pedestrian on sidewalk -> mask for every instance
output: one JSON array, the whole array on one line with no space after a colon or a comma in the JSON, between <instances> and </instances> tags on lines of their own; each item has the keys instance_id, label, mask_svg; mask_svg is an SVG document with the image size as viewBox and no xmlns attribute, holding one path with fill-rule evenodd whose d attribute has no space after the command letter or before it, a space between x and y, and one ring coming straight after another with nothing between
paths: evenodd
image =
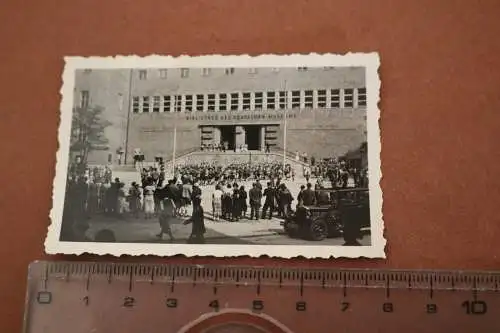
<instances>
[{"instance_id":1,"label":"pedestrian on sidewalk","mask_svg":"<svg viewBox=\"0 0 500 333\"><path fill-rule=\"evenodd\" d=\"M222 199L222 212L223 218L229 221L232 217L232 204L231 191L232 189L230 184L227 184L227 186L223 194Z\"/></svg>"},{"instance_id":2,"label":"pedestrian on sidewalk","mask_svg":"<svg viewBox=\"0 0 500 333\"><path fill-rule=\"evenodd\" d=\"M175 202L171 199L167 198L163 200L163 208L159 215L160 233L156 236L162 240L164 234L167 234L169 236L171 243L175 240L171 229L170 222L177 217L176 210Z\"/></svg>"},{"instance_id":3,"label":"pedestrian on sidewalk","mask_svg":"<svg viewBox=\"0 0 500 333\"><path fill-rule=\"evenodd\" d=\"M186 243L195 244L204 244L205 242L204 236L206 229L204 223L204 211L201 205L201 200L197 199L192 201L193 207L193 212L191 217L183 223L186 224L192 224L192 229L191 234L188 239Z\"/></svg>"},{"instance_id":4,"label":"pedestrian on sidewalk","mask_svg":"<svg viewBox=\"0 0 500 333\"><path fill-rule=\"evenodd\" d=\"M312 185L311 183L307 183L307 188L303 191L302 192L302 197L303 205L306 206L311 206L315 204L316 204L316 195L314 190L312 190Z\"/></svg>"},{"instance_id":5,"label":"pedestrian on sidewalk","mask_svg":"<svg viewBox=\"0 0 500 333\"><path fill-rule=\"evenodd\" d=\"M155 190L152 179L148 179L146 183L148 183L147 184L144 189L144 208L145 218L148 219L154 216L155 210L154 194Z\"/></svg>"},{"instance_id":6,"label":"pedestrian on sidewalk","mask_svg":"<svg viewBox=\"0 0 500 333\"><path fill-rule=\"evenodd\" d=\"M280 211L282 212L282 217L285 218L287 217L291 209L291 204L294 199L290 192L284 183L281 184L281 189L279 193L279 199L278 203L280 207Z\"/></svg>"},{"instance_id":7,"label":"pedestrian on sidewalk","mask_svg":"<svg viewBox=\"0 0 500 333\"><path fill-rule=\"evenodd\" d=\"M121 181L118 186L117 212L118 216L123 217L124 215L127 211L128 207L127 196L124 189L125 184Z\"/></svg>"},{"instance_id":8,"label":"pedestrian on sidewalk","mask_svg":"<svg viewBox=\"0 0 500 333\"><path fill-rule=\"evenodd\" d=\"M82 220L87 219L87 207L88 189L87 178L81 175L76 182L73 187L74 189L73 193L75 202L75 207L77 212L77 216Z\"/></svg>"},{"instance_id":9,"label":"pedestrian on sidewalk","mask_svg":"<svg viewBox=\"0 0 500 333\"><path fill-rule=\"evenodd\" d=\"M140 191L139 186L136 182L132 182L131 186L129 190L128 200L129 202L129 209L132 215L136 218L138 218L139 214L140 206L140 199L141 195Z\"/></svg>"},{"instance_id":10,"label":"pedestrian on sidewalk","mask_svg":"<svg viewBox=\"0 0 500 333\"><path fill-rule=\"evenodd\" d=\"M237 184L235 183L233 187L232 200L232 213L233 221L239 221L240 217L241 217L241 205L240 194L239 189Z\"/></svg>"},{"instance_id":11,"label":"pedestrian on sidewalk","mask_svg":"<svg viewBox=\"0 0 500 333\"><path fill-rule=\"evenodd\" d=\"M114 215L118 214L118 195L120 187L121 182L119 178L115 178L114 182L111 185L110 190L109 188L110 196L110 205L111 210Z\"/></svg>"},{"instance_id":12,"label":"pedestrian on sidewalk","mask_svg":"<svg viewBox=\"0 0 500 333\"><path fill-rule=\"evenodd\" d=\"M309 167L308 166L304 166L304 176L307 182L309 182L311 174L311 171Z\"/></svg>"},{"instance_id":13,"label":"pedestrian on sidewalk","mask_svg":"<svg viewBox=\"0 0 500 333\"><path fill-rule=\"evenodd\" d=\"M193 201L195 198L199 198L201 201L202 195L202 190L201 190L199 182L195 182L193 185L192 189L191 198Z\"/></svg>"},{"instance_id":14,"label":"pedestrian on sidewalk","mask_svg":"<svg viewBox=\"0 0 500 333\"><path fill-rule=\"evenodd\" d=\"M261 218L265 220L266 213L269 208L269 215L268 219L272 219L273 212L275 209L275 200L276 202L275 190L273 187L271 182L268 182L267 185L268 186L264 191L263 196L265 196L266 197L262 211L262 215Z\"/></svg>"},{"instance_id":15,"label":"pedestrian on sidewalk","mask_svg":"<svg viewBox=\"0 0 500 333\"><path fill-rule=\"evenodd\" d=\"M191 200L193 188L188 179L184 178L181 189L182 189L181 196L181 214L184 216L188 216L188 208L191 204Z\"/></svg>"},{"instance_id":16,"label":"pedestrian on sidewalk","mask_svg":"<svg viewBox=\"0 0 500 333\"><path fill-rule=\"evenodd\" d=\"M174 202L176 209L176 213L179 213L180 201L181 193L177 185L176 186L177 179L175 178L168 181L168 184L165 190L165 197L170 199Z\"/></svg>"},{"instance_id":17,"label":"pedestrian on sidewalk","mask_svg":"<svg viewBox=\"0 0 500 333\"><path fill-rule=\"evenodd\" d=\"M87 211L90 216L91 216L98 212L98 186L95 182L91 182L88 187L88 198Z\"/></svg>"},{"instance_id":18,"label":"pedestrian on sidewalk","mask_svg":"<svg viewBox=\"0 0 500 333\"><path fill-rule=\"evenodd\" d=\"M244 186L242 185L239 190L240 209L241 211L240 216L244 218L246 218L246 213L248 208L247 203L247 193Z\"/></svg>"},{"instance_id":19,"label":"pedestrian on sidewalk","mask_svg":"<svg viewBox=\"0 0 500 333\"><path fill-rule=\"evenodd\" d=\"M276 201L275 199L276 204L277 216L279 217L283 217L284 214L283 207L280 202L281 195L283 188L282 184L283 185L284 185L278 177L276 184L275 191L275 195Z\"/></svg>"},{"instance_id":20,"label":"pedestrian on sidewalk","mask_svg":"<svg viewBox=\"0 0 500 333\"><path fill-rule=\"evenodd\" d=\"M110 181L106 180L106 181L102 186L102 190L101 194L103 205L104 210L103 208L105 214L110 215L111 215L113 211L112 206L112 185Z\"/></svg>"},{"instance_id":21,"label":"pedestrian on sidewalk","mask_svg":"<svg viewBox=\"0 0 500 333\"><path fill-rule=\"evenodd\" d=\"M316 195L318 205L329 205L330 203L330 196L328 192L325 189L323 185L322 184L319 188L319 189L317 192L317 197Z\"/></svg>"},{"instance_id":22,"label":"pedestrian on sidewalk","mask_svg":"<svg viewBox=\"0 0 500 333\"><path fill-rule=\"evenodd\" d=\"M261 204L262 194L261 190L257 185L257 183L253 183L252 189L250 189L249 194L249 199L251 211L250 214L250 220L251 220L255 217L256 220L259 220L259 212Z\"/></svg>"},{"instance_id":23,"label":"pedestrian on sidewalk","mask_svg":"<svg viewBox=\"0 0 500 333\"><path fill-rule=\"evenodd\" d=\"M314 186L315 198L315 202L318 203L319 203L320 188L320 184L317 182Z\"/></svg>"},{"instance_id":24,"label":"pedestrian on sidewalk","mask_svg":"<svg viewBox=\"0 0 500 333\"><path fill-rule=\"evenodd\" d=\"M213 215L214 221L218 221L221 217L222 213L222 197L223 193L219 184L215 185L215 190L212 195L212 201Z\"/></svg>"},{"instance_id":25,"label":"pedestrian on sidewalk","mask_svg":"<svg viewBox=\"0 0 500 333\"><path fill-rule=\"evenodd\" d=\"M301 185L300 188L300 190L297 196L297 207L303 206L303 193L305 189L305 185Z\"/></svg>"}]
</instances>

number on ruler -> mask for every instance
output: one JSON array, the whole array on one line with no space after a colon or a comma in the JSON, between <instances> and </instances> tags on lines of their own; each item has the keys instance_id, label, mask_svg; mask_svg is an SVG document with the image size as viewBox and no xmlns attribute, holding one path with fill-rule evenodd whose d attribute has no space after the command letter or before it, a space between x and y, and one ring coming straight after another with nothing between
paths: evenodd
<instances>
[{"instance_id":1,"label":"number on ruler","mask_svg":"<svg viewBox=\"0 0 500 333\"><path fill-rule=\"evenodd\" d=\"M436 304L427 304L426 307L426 312L429 314L434 314L438 312L438 308Z\"/></svg>"},{"instance_id":2,"label":"number on ruler","mask_svg":"<svg viewBox=\"0 0 500 333\"><path fill-rule=\"evenodd\" d=\"M302 301L300 301L296 303L296 311L306 311L306 302Z\"/></svg>"},{"instance_id":3,"label":"number on ruler","mask_svg":"<svg viewBox=\"0 0 500 333\"><path fill-rule=\"evenodd\" d=\"M218 300L213 300L209 303L209 307L213 309L215 310L213 311L218 311L219 309L219 304Z\"/></svg>"},{"instance_id":4,"label":"number on ruler","mask_svg":"<svg viewBox=\"0 0 500 333\"><path fill-rule=\"evenodd\" d=\"M259 311L264 309L264 302L260 300L254 300L252 303L252 309L256 311Z\"/></svg>"},{"instance_id":5,"label":"number on ruler","mask_svg":"<svg viewBox=\"0 0 500 333\"><path fill-rule=\"evenodd\" d=\"M166 301L166 306L169 308L177 308L178 304L178 303L177 299L173 298L167 298Z\"/></svg>"},{"instance_id":6,"label":"number on ruler","mask_svg":"<svg viewBox=\"0 0 500 333\"><path fill-rule=\"evenodd\" d=\"M462 305L466 310L466 314L475 315L483 315L487 313L487 306L486 302L482 301L463 301Z\"/></svg>"},{"instance_id":7,"label":"number on ruler","mask_svg":"<svg viewBox=\"0 0 500 333\"><path fill-rule=\"evenodd\" d=\"M384 303L382 308L383 310L383 312L390 313L392 313L394 310L394 308L392 303Z\"/></svg>"},{"instance_id":8,"label":"number on ruler","mask_svg":"<svg viewBox=\"0 0 500 333\"><path fill-rule=\"evenodd\" d=\"M123 302L123 306L126 307L133 307L135 304L135 299L132 297L128 296L124 298Z\"/></svg>"},{"instance_id":9,"label":"number on ruler","mask_svg":"<svg viewBox=\"0 0 500 333\"><path fill-rule=\"evenodd\" d=\"M350 306L350 303L348 302L342 302L341 305L341 311L344 312L348 310Z\"/></svg>"}]
</instances>

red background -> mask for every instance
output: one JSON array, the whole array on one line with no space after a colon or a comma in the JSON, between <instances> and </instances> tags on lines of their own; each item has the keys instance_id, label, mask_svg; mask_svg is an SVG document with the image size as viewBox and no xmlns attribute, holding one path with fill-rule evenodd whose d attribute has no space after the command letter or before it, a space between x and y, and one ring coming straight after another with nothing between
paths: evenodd
<instances>
[{"instance_id":1,"label":"red background","mask_svg":"<svg viewBox=\"0 0 500 333\"><path fill-rule=\"evenodd\" d=\"M26 270L28 263L36 259L67 260L137 260L174 263L187 262L207 263L303 265L337 267L495 269L500 265L500 220L497 211L500 195L498 133L500 129L500 40L500 2L496 0L386 0L316 1L298 0L114 1L83 0L63 1L50 0L38 1L3 0L0 12L0 95L2 140L0 140L2 186L0 201L2 235L0 246L1 273L0 278L0 332L19 332L22 320ZM63 55L87 56L167 54L171 55L291 53L327 52L344 53L349 51L379 51L381 58L381 115L383 188L388 260L326 260L322 261L257 259L159 258L108 258L63 256L51 257L44 255L43 243L49 221L56 149Z\"/></svg>"}]
</instances>

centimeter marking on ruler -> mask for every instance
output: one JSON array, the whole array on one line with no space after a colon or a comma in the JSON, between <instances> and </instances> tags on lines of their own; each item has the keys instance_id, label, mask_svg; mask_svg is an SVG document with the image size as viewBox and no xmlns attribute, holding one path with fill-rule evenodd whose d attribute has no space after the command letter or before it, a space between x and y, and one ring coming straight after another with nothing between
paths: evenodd
<instances>
[{"instance_id":1,"label":"centimeter marking on ruler","mask_svg":"<svg viewBox=\"0 0 500 333\"><path fill-rule=\"evenodd\" d=\"M305 287L318 287L322 288L335 287L341 288L344 297L346 297L348 288L384 288L388 299L392 289L411 289L429 290L429 295L432 299L435 290L471 290L475 299L478 291L498 291L498 285L500 281L500 272L425 271L397 270L316 269L231 266L175 265L149 264L126 264L55 262L38 262L31 265L30 270L38 270L39 277L42 289L47 289L51 279L55 278L69 281L73 278L85 279L85 289L90 290L92 277L97 275L106 277L109 284L116 280L128 282L129 291L133 290L135 281L147 279L152 284L159 280L170 285L170 291L174 292L176 284L192 283L194 287L199 284L211 284L215 295L218 290L218 286L224 285L245 286L256 286L256 293L260 294L262 286L275 286L280 288L286 286L294 286L299 288L299 292L302 297ZM41 264L43 269L39 269Z\"/></svg>"},{"instance_id":2,"label":"centimeter marking on ruler","mask_svg":"<svg viewBox=\"0 0 500 333\"><path fill-rule=\"evenodd\" d=\"M27 312L27 320L32 320L31 332L38 332L44 316L62 310L72 314L79 309L70 307L80 304L98 309L101 305L99 296L118 297L111 303L122 308L135 308L138 314L151 310L151 304L159 304L157 297L163 298L162 302L168 309L181 308L187 304L192 307L192 302L184 302L183 298L190 300L193 294L200 298L194 308L201 313L215 313L229 304L238 304L238 308L258 313L269 310L268 316L285 318L292 313L310 311L311 306L316 311L336 306L337 311L361 314L376 309L386 317L378 317L382 326L391 317L391 327L396 327L396 321L401 321L401 327L407 327L406 316L385 316L386 313L403 313L428 323L448 322L450 317L464 314L464 318L485 315L482 323L492 328L499 326L494 309L499 301L498 287L500 272L397 270L303 268L190 265L86 263L70 262L39 262L30 265L29 284L29 305L32 312ZM326 307L314 301L321 300L332 302L332 293L324 293L324 288L332 288L335 295L335 302ZM284 291L277 309L275 299L276 291L271 288L292 288ZM229 288L246 288L244 300L237 303L238 292ZM351 324L359 318L351 316L340 318L344 324ZM185 319L179 312L174 316L182 323ZM107 284L110 288L109 293L99 294ZM49 307L53 300L61 301L57 307ZM464 320L465 329L470 331L471 322ZM92 292L92 283L96 284L96 294ZM203 290L193 293L190 287ZM406 296L401 291L413 292ZM146 303L154 297L154 303ZM148 289L149 284L158 286ZM289 300L291 304L280 304ZM318 325L327 322L319 320ZM349 288L359 288L355 292ZM58 297L58 292L66 297Z\"/></svg>"}]
</instances>

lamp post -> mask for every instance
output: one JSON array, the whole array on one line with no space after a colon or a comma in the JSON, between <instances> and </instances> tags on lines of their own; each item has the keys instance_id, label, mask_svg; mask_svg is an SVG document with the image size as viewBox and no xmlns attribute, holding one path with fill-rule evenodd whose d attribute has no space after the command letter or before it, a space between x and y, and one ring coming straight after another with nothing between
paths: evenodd
<instances>
[{"instance_id":1,"label":"lamp post","mask_svg":"<svg viewBox=\"0 0 500 333\"><path fill-rule=\"evenodd\" d=\"M125 145L124 150L124 162L125 166L127 164L129 147L129 139L130 123L130 119L132 100L132 87L133 69L130 69L129 74L128 99L127 97L127 101L128 103L127 108L126 129Z\"/></svg>"},{"instance_id":2,"label":"lamp post","mask_svg":"<svg viewBox=\"0 0 500 333\"><path fill-rule=\"evenodd\" d=\"M176 153L177 133L177 121L174 122L173 142L172 161L172 177L175 177L175 171L176 157ZM177 101L178 103L177 98L174 98L173 109L174 112L178 112L176 111Z\"/></svg>"},{"instance_id":3,"label":"lamp post","mask_svg":"<svg viewBox=\"0 0 500 333\"><path fill-rule=\"evenodd\" d=\"M176 152L177 131L177 124L174 125L173 141L173 145L172 162L172 175L175 176Z\"/></svg>"},{"instance_id":4,"label":"lamp post","mask_svg":"<svg viewBox=\"0 0 500 333\"><path fill-rule=\"evenodd\" d=\"M287 82L285 79L284 84L285 100L284 119L284 126L283 145L283 172L284 172L286 164L286 159L287 139L287 117L288 99Z\"/></svg>"},{"instance_id":5,"label":"lamp post","mask_svg":"<svg viewBox=\"0 0 500 333\"><path fill-rule=\"evenodd\" d=\"M123 148L123 144L125 144L126 138L126 133L124 139L122 135L122 144L118 149L117 147L116 153L118 157L118 165L121 165L123 161L122 161L124 153ZM120 91L118 94L118 104L119 114L122 115L123 109L123 95ZM122 123L121 124L122 128L127 126L127 123L123 124L123 119L125 118L121 118Z\"/></svg>"}]
</instances>

